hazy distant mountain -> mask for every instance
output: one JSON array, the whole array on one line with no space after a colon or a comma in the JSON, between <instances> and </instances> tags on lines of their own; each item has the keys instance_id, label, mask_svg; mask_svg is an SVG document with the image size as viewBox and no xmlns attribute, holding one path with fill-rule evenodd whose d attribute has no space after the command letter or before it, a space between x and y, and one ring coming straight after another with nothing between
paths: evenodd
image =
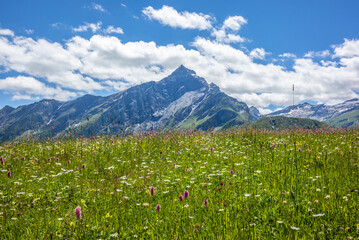
<instances>
[{"instance_id":1,"label":"hazy distant mountain","mask_svg":"<svg viewBox=\"0 0 359 240\"><path fill-rule=\"evenodd\" d=\"M282 110L271 113L265 116L281 116L303 118L307 118L325 122L333 126L340 127L344 127L359 124L359 99L355 98L336 105L326 105L322 104L318 105L313 105L306 103L288 107Z\"/></svg>"},{"instance_id":2,"label":"hazy distant mountain","mask_svg":"<svg viewBox=\"0 0 359 240\"><path fill-rule=\"evenodd\" d=\"M30 134L38 136L50 136L71 130L88 135L105 134L119 134L126 133L136 130L189 128L206 130L214 128L229 128L241 125L246 122L257 120L260 116L258 110L252 106L250 110L246 104L226 95L214 84L209 84L202 78L197 76L195 72L181 66L169 76L158 82L148 82L107 97L102 97L87 95L71 101L63 102L52 100L44 100L29 105L21 106L15 109L7 106L0 110L0 141L8 140L21 136L26 136Z\"/></svg>"},{"instance_id":3,"label":"hazy distant mountain","mask_svg":"<svg viewBox=\"0 0 359 240\"><path fill-rule=\"evenodd\" d=\"M283 116L266 116L268 117L263 117L255 122L253 127L258 129L262 129L279 130L289 129L300 128L305 129L324 128L329 127L329 125L325 123L316 120L304 118L285 117Z\"/></svg>"}]
</instances>

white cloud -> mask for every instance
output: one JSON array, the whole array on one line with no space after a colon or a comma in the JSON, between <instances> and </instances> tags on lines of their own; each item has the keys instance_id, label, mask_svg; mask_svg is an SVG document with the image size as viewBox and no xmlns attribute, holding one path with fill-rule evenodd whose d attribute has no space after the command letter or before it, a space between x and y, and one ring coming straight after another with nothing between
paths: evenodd
<instances>
[{"instance_id":1,"label":"white cloud","mask_svg":"<svg viewBox=\"0 0 359 240\"><path fill-rule=\"evenodd\" d=\"M276 105L290 105L292 101L291 93L292 83L296 85L295 101L310 100L319 102L334 103L353 98L358 96L351 89L358 89L359 71L359 57L343 50L348 44L339 45L333 48L334 53L343 55L336 61L325 61L317 62L310 58L295 58L292 71L274 63L262 64L253 62L254 52L259 56L265 55L265 50L261 51L257 50L251 53L222 42L214 41L200 37L195 38L189 49L181 45L158 45L154 42L137 41L133 42L122 42L119 38L112 36L95 35L88 39L78 36L68 39L65 44L39 39L16 37L9 39L5 37L0 37L0 67L16 72L20 75L27 75L34 79L30 89L23 89L28 85L17 82L21 80L8 79L0 84L13 92L34 97L41 96L46 93L50 96L63 99L79 92L90 92L101 89L111 89L122 90L130 86L154 80L159 80L168 75L181 64L194 70L209 82L214 82L226 93L248 104L264 109L271 104ZM36 91L36 86L42 86L35 81L41 82L45 88L42 92ZM345 40L356 47L357 40ZM16 85L9 85L10 80L16 82ZM63 95L56 94L57 90Z\"/></svg>"},{"instance_id":2,"label":"white cloud","mask_svg":"<svg viewBox=\"0 0 359 240\"><path fill-rule=\"evenodd\" d=\"M84 25L80 25L80 26L76 28L72 28L73 31L76 32L85 32L91 30L93 33L100 32L107 34L117 33L118 34L123 34L123 29L120 27L115 27L111 25L104 29L101 28L102 24L102 22L100 21L96 23L85 23Z\"/></svg>"},{"instance_id":3,"label":"white cloud","mask_svg":"<svg viewBox=\"0 0 359 240\"><path fill-rule=\"evenodd\" d=\"M318 57L320 58L324 58L330 56L330 54L329 50L325 50L323 51L317 51L319 52L310 51L305 54L304 57L311 58Z\"/></svg>"},{"instance_id":4,"label":"white cloud","mask_svg":"<svg viewBox=\"0 0 359 240\"><path fill-rule=\"evenodd\" d=\"M345 39L343 44L341 44L337 46L332 46L334 49L334 53L333 57L344 57L342 58L358 57L359 55L359 39L352 39L354 40Z\"/></svg>"},{"instance_id":5,"label":"white cloud","mask_svg":"<svg viewBox=\"0 0 359 240\"><path fill-rule=\"evenodd\" d=\"M14 36L14 32L12 30L8 29L0 29L0 35L6 36L10 36L13 37Z\"/></svg>"},{"instance_id":6,"label":"white cloud","mask_svg":"<svg viewBox=\"0 0 359 240\"><path fill-rule=\"evenodd\" d=\"M213 19L211 16L200 13L190 12L185 11L183 12L178 12L172 7L164 5L162 8L157 10L150 6L147 7L141 12L145 15L151 20L158 20L161 24L170 26L176 28L189 29L208 30L212 28L212 23Z\"/></svg>"},{"instance_id":7,"label":"white cloud","mask_svg":"<svg viewBox=\"0 0 359 240\"><path fill-rule=\"evenodd\" d=\"M105 30L104 28L104 33L110 34L112 33L123 34L123 29L119 27L114 27L110 25L111 26L108 26Z\"/></svg>"},{"instance_id":8,"label":"white cloud","mask_svg":"<svg viewBox=\"0 0 359 240\"><path fill-rule=\"evenodd\" d=\"M241 43L245 42L245 38L241 37L237 32L240 30L241 26L247 23L247 22L248 21L241 16L229 16L224 22L220 28L213 28L212 31L211 35L215 37L217 42L224 43L236 43L240 42Z\"/></svg>"},{"instance_id":9,"label":"white cloud","mask_svg":"<svg viewBox=\"0 0 359 240\"><path fill-rule=\"evenodd\" d=\"M282 53L284 54L280 54L279 57L286 58L296 58L296 55L292 53Z\"/></svg>"},{"instance_id":10,"label":"white cloud","mask_svg":"<svg viewBox=\"0 0 359 240\"><path fill-rule=\"evenodd\" d=\"M31 95L41 96L47 98L54 98L60 100L67 100L71 97L76 97L77 93L66 91L60 88L54 88L46 86L45 84L39 81L32 77L18 76L16 77L8 77L4 79L0 79L0 90L15 92L15 94L12 99L15 100L19 100L24 99L29 100L34 98ZM19 93L21 92L26 94Z\"/></svg>"},{"instance_id":11,"label":"white cloud","mask_svg":"<svg viewBox=\"0 0 359 240\"><path fill-rule=\"evenodd\" d=\"M238 35L230 33L228 34L225 29L221 28L222 29L213 29L211 35L215 37L216 39L216 41L223 43L236 43L241 42L241 43L245 41L245 39Z\"/></svg>"},{"instance_id":12,"label":"white cloud","mask_svg":"<svg viewBox=\"0 0 359 240\"><path fill-rule=\"evenodd\" d=\"M102 22L100 21L96 23L85 23L84 25L80 25L80 26L76 28L71 28L74 30L72 31L79 32L85 32L89 30L90 30L94 33L101 29Z\"/></svg>"},{"instance_id":13,"label":"white cloud","mask_svg":"<svg viewBox=\"0 0 359 240\"><path fill-rule=\"evenodd\" d=\"M121 6L126 8L128 6L126 4L122 3L121 2Z\"/></svg>"},{"instance_id":14,"label":"white cloud","mask_svg":"<svg viewBox=\"0 0 359 240\"><path fill-rule=\"evenodd\" d=\"M96 3L92 3L92 9L102 12L106 12L106 11L103 7L102 5Z\"/></svg>"},{"instance_id":15,"label":"white cloud","mask_svg":"<svg viewBox=\"0 0 359 240\"><path fill-rule=\"evenodd\" d=\"M265 115L274 112L272 110L264 108L257 108L261 115Z\"/></svg>"},{"instance_id":16,"label":"white cloud","mask_svg":"<svg viewBox=\"0 0 359 240\"><path fill-rule=\"evenodd\" d=\"M268 53L262 48L257 48L253 49L250 53L249 56L254 59L259 59L263 60Z\"/></svg>"},{"instance_id":17,"label":"white cloud","mask_svg":"<svg viewBox=\"0 0 359 240\"><path fill-rule=\"evenodd\" d=\"M242 26L243 25L247 23L247 20L245 19L241 16L231 16L226 19L223 24L223 28L228 29L235 31L239 31Z\"/></svg>"}]
</instances>

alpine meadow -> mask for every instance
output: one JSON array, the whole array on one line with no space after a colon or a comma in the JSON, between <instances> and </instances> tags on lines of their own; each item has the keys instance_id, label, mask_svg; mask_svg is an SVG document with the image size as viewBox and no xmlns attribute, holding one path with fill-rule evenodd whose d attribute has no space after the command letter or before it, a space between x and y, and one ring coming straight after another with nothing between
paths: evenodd
<instances>
[{"instance_id":1,"label":"alpine meadow","mask_svg":"<svg viewBox=\"0 0 359 240\"><path fill-rule=\"evenodd\" d=\"M219 240L246 239L260 240L359 239L359 0L248 1L160 0L133 1L129 0L40 0L32 1L0 1L0 240L102 240L109 239Z\"/></svg>"}]
</instances>

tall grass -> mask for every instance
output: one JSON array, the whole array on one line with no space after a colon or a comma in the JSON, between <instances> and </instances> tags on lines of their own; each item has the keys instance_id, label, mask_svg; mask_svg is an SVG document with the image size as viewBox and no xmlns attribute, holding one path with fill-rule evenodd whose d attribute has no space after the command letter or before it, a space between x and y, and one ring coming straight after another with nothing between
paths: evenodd
<instances>
[{"instance_id":1,"label":"tall grass","mask_svg":"<svg viewBox=\"0 0 359 240\"><path fill-rule=\"evenodd\" d=\"M197 132L189 131L156 133L152 132L123 137L98 137L94 138L72 137L57 139L5 143L0 148L0 155L4 160L4 164L0 165L0 239L107 239L111 238L132 239L213 239L343 239L359 237L359 177L358 173L359 161L359 129L341 129L273 131L250 129L215 132ZM81 207L81 219L75 212L76 207Z\"/></svg>"}]
</instances>

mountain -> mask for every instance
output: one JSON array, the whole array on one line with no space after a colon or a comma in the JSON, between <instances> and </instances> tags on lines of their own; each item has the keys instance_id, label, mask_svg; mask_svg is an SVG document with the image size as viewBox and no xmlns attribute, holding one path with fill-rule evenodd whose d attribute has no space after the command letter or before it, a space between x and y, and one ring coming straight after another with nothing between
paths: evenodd
<instances>
[{"instance_id":1,"label":"mountain","mask_svg":"<svg viewBox=\"0 0 359 240\"><path fill-rule=\"evenodd\" d=\"M255 122L254 124L254 128L264 129L279 130L289 129L300 128L308 129L319 128L324 128L329 127L329 125L325 123L315 120L304 118L282 117L284 116L266 116L268 117L263 117Z\"/></svg>"},{"instance_id":2,"label":"mountain","mask_svg":"<svg viewBox=\"0 0 359 240\"><path fill-rule=\"evenodd\" d=\"M354 125L359 124L359 99L355 98L335 105L324 105L326 104L313 105L306 103L288 107L282 110L276 111L266 115L267 116L281 116L303 118L307 118L316 120L327 123L333 126L338 127L345 127Z\"/></svg>"},{"instance_id":3,"label":"mountain","mask_svg":"<svg viewBox=\"0 0 359 240\"><path fill-rule=\"evenodd\" d=\"M172 74L158 82L153 81L132 87L124 91L105 97L86 95L74 100L65 102L46 99L29 105L21 106L15 109L7 106L0 110L0 141L9 140L21 136L35 135L41 137L72 131L87 135L106 134L123 134L138 130L161 129L200 129L205 130L218 128L223 129L241 125L246 122L258 120L259 116L259 111L252 106L251 110L246 104L226 95L213 83L209 84L202 78L197 76L195 72L181 65Z\"/></svg>"}]
</instances>

